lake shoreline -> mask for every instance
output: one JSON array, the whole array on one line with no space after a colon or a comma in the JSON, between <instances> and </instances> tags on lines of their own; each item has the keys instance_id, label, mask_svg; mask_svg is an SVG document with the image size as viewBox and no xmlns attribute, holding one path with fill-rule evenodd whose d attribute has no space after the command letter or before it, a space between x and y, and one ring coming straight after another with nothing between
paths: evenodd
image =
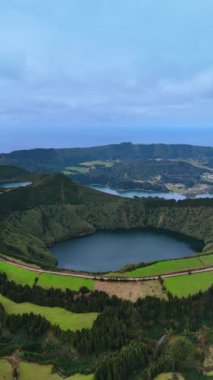
<instances>
[{"instance_id":1,"label":"lake shoreline","mask_svg":"<svg viewBox=\"0 0 213 380\"><path fill-rule=\"evenodd\" d=\"M164 261L195 256L199 249L203 247L203 243L197 239L189 238L183 235L160 229L147 228L117 230L109 231L98 231L93 234L75 237L67 240L56 243L50 250L52 254L56 257L58 264L58 268L69 269L76 271L99 273L105 273L111 271L118 271L126 265L132 265L140 263L147 265L157 261Z\"/></svg>"},{"instance_id":2,"label":"lake shoreline","mask_svg":"<svg viewBox=\"0 0 213 380\"><path fill-rule=\"evenodd\" d=\"M205 196L208 198L213 198L213 193L204 193L200 192L194 193L189 193L187 194L183 192L174 192L170 191L156 192L152 190L143 190L135 188L136 189L123 189L113 188L109 186L98 184L91 184L87 186L95 190L103 192L108 194L129 198L142 198L155 197L167 199L173 199L177 200L192 199L205 198ZM128 196L128 194L133 194L132 196ZM173 198L172 196L170 197L169 195L173 195Z\"/></svg>"}]
</instances>

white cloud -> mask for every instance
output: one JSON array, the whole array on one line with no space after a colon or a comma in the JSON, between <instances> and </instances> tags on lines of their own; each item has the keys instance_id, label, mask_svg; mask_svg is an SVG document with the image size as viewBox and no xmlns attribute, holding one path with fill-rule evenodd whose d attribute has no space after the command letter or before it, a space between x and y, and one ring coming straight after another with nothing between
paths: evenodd
<instances>
[{"instance_id":1,"label":"white cloud","mask_svg":"<svg viewBox=\"0 0 213 380\"><path fill-rule=\"evenodd\" d=\"M201 97L213 97L213 69L206 69L208 70L202 71L191 77L184 80L177 81L173 81L170 79L164 79L159 82L159 87L162 92L171 96L182 96L187 97L192 99L196 97L200 98Z\"/></svg>"}]
</instances>

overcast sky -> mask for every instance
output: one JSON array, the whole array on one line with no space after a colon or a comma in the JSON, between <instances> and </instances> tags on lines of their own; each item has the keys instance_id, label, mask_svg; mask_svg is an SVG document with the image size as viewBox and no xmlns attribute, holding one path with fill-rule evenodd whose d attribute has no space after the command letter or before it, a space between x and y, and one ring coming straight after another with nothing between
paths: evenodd
<instances>
[{"instance_id":1,"label":"overcast sky","mask_svg":"<svg viewBox=\"0 0 213 380\"><path fill-rule=\"evenodd\" d=\"M50 131L62 131L95 127L101 130L108 128L154 128L213 127L213 0L0 0L0 149L9 137L26 136L37 134L47 136Z\"/></svg>"}]
</instances>

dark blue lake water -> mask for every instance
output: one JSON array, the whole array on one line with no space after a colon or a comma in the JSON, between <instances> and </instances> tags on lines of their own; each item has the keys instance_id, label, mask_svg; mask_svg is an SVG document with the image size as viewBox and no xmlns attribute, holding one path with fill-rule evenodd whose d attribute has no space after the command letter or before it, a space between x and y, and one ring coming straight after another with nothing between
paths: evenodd
<instances>
[{"instance_id":1,"label":"dark blue lake water","mask_svg":"<svg viewBox=\"0 0 213 380\"><path fill-rule=\"evenodd\" d=\"M167 235L148 231L133 230L131 231L99 232L93 235L71 239L57 244L51 248L51 252L57 257L59 267L64 268L69 268L77 270L96 272L101 272L117 270L127 264L139 262L148 262L167 259L176 258L193 255L194 251L189 244Z\"/></svg>"}]
</instances>

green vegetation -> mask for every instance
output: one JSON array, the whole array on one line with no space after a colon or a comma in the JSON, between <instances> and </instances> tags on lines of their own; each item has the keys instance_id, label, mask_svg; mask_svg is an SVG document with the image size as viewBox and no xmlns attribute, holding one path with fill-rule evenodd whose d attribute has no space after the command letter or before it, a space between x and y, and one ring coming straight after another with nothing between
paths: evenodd
<instances>
[{"instance_id":1,"label":"green vegetation","mask_svg":"<svg viewBox=\"0 0 213 380\"><path fill-rule=\"evenodd\" d=\"M58 307L47 307L35 305L31 303L25 302L27 303L16 303L1 295L0 296L0 303L4 306L6 313L10 314L21 315L25 313L32 313L36 315L39 315L43 317L47 320L53 325L58 325L63 330L69 330L73 331L80 330L84 328L91 328L94 322L97 317L97 313L85 313L83 314L73 313Z\"/></svg>"},{"instance_id":2,"label":"green vegetation","mask_svg":"<svg viewBox=\"0 0 213 380\"><path fill-rule=\"evenodd\" d=\"M93 184L108 185L114 188L126 190L131 189L139 189L147 191L166 191L171 190L175 191L180 187L184 193L187 188L192 188L194 185L196 188L204 182L204 174L211 173L210 169L196 167L189 162L177 160L129 160L125 159L116 163L115 161L113 166L100 165L94 166L92 170L81 172L74 178L85 184Z\"/></svg>"},{"instance_id":3,"label":"green vegetation","mask_svg":"<svg viewBox=\"0 0 213 380\"><path fill-rule=\"evenodd\" d=\"M11 264L3 261L0 261L0 272L6 273L9 280L12 281L16 282L17 284L24 285L29 285L31 288L35 282L35 277L36 279L37 275L35 272L25 269L24 269L17 267L13 267L15 266Z\"/></svg>"},{"instance_id":4,"label":"green vegetation","mask_svg":"<svg viewBox=\"0 0 213 380\"><path fill-rule=\"evenodd\" d=\"M30 173L23 169L18 167L12 166L0 166L0 182L15 181L24 180L30 177Z\"/></svg>"},{"instance_id":5,"label":"green vegetation","mask_svg":"<svg viewBox=\"0 0 213 380\"><path fill-rule=\"evenodd\" d=\"M53 268L56 264L56 259L52 256L47 247L57 241L85 234L93 233L98 230L109 230L152 227L161 230L171 231L204 241L210 246L213 234L213 199L187 200L181 202L160 200L140 199L127 199L116 197L90 189L72 181L62 174L43 174L28 188L21 188L1 194L0 199L1 216L0 223L0 251L7 255L45 267Z\"/></svg>"},{"instance_id":6,"label":"green vegetation","mask_svg":"<svg viewBox=\"0 0 213 380\"><path fill-rule=\"evenodd\" d=\"M52 365L57 374L50 374L51 366L46 373L42 366L40 378L45 374L45 379L51 376L74 376L72 380L83 380L78 373L89 374L94 373L94 380L150 380L161 374L175 373L180 374L187 380L206 380L206 355L212 343L212 327L213 311L211 307L213 291L212 272L171 278L164 281L164 285L170 292L168 300L155 297L146 297L133 303L109 296L103 292L94 291L89 294L85 286L93 289L93 282L85 282L60 276L38 275L28 271L11 269L12 265L1 262L0 285L1 290L0 303L0 357L17 356L26 363L21 365L27 379L34 373L39 376L38 364ZM144 199L123 199L104 194L87 188L60 174L37 174L32 186L0 194L0 252L16 258L46 267L55 267L56 261L47 248L56 241L101 230L111 230L137 228L154 228L158 231L166 230L197 239L206 246L204 251L211 254L192 258L153 264L146 267L128 270L127 275L138 271L163 270L167 267L169 271L208 265L212 264L213 230L213 200L187 200L182 202ZM100 168L115 174L121 160L125 161L122 165L133 181L133 175L145 174L150 162L152 173L154 187L157 179L154 173L156 167L165 170L165 162L159 163L159 158L165 160L186 158L211 161L212 148L196 148L184 146L133 146L129 144L82 150L39 150L16 152L2 157L0 161L24 165L32 170L61 170L69 166L78 166L83 162L102 160L116 161L114 166ZM180 171L188 171L193 180L201 176L203 168L191 168L187 162L183 164L177 163L167 165L169 169L162 173L164 181ZM67 281L70 288L84 287L79 293L66 289ZM127 161L140 161L130 166ZM93 374L82 378L92 380ZM187 292L196 295L186 298ZM140 169L143 160L148 162ZM53 285L62 289L48 288ZM32 362L37 364L30 368ZM188 184L189 178L185 178Z\"/></svg>"},{"instance_id":7,"label":"green vegetation","mask_svg":"<svg viewBox=\"0 0 213 380\"><path fill-rule=\"evenodd\" d=\"M112 145L89 148L74 149L38 149L23 151L13 152L9 154L2 154L0 160L0 165L16 165L32 171L58 172L60 171L69 176L73 175L75 179L85 184L95 184L109 185L115 188L124 190L131 189L137 189L155 191L167 191L174 186L180 185L186 192L189 188L191 193L196 192L203 191L202 186L205 183L207 191L212 189L211 183L205 179L205 175L211 172L209 170L212 166L212 148L181 145L167 145L163 144L141 145L134 145L130 143L124 143L117 145Z\"/></svg>"},{"instance_id":8,"label":"green vegetation","mask_svg":"<svg viewBox=\"0 0 213 380\"><path fill-rule=\"evenodd\" d=\"M136 268L136 269L124 272L119 272L109 273L109 277L116 276L139 277L153 276L157 275L161 275L166 273L179 271L184 270L189 270L194 269L201 268L213 265L213 254L208 254L210 255L206 255L196 256L191 258L175 259L170 260L162 261L148 265Z\"/></svg>"},{"instance_id":9,"label":"green vegetation","mask_svg":"<svg viewBox=\"0 0 213 380\"><path fill-rule=\"evenodd\" d=\"M88 375L78 374L70 376L65 378L60 376L54 372L52 365L41 365L33 363L21 362L17 365L19 375L18 380L35 380L35 375L38 380L64 380L62 379L69 380L94 380L94 375ZM12 380L12 376L13 370L11 364L5 359L0 359L0 380Z\"/></svg>"},{"instance_id":10,"label":"green vegetation","mask_svg":"<svg viewBox=\"0 0 213 380\"><path fill-rule=\"evenodd\" d=\"M201 291L203 292L205 291L213 285L213 272L203 272L205 273L200 273L170 278L165 279L164 281L164 285L167 291L174 295L174 296L181 297L188 297L189 295L193 295Z\"/></svg>"},{"instance_id":11,"label":"green vegetation","mask_svg":"<svg viewBox=\"0 0 213 380\"><path fill-rule=\"evenodd\" d=\"M10 364L9 364L7 360L3 359L0 359L0 380L12 380L12 368Z\"/></svg>"},{"instance_id":12,"label":"green vegetation","mask_svg":"<svg viewBox=\"0 0 213 380\"><path fill-rule=\"evenodd\" d=\"M66 167L65 170L67 172L75 173L75 172L79 173L83 173L82 174L87 172L88 170L88 168L81 166L72 166L70 167Z\"/></svg>"},{"instance_id":13,"label":"green vegetation","mask_svg":"<svg viewBox=\"0 0 213 380\"><path fill-rule=\"evenodd\" d=\"M35 280L38 279L37 284L38 285L44 288L51 288L51 287L60 289L65 290L65 288L78 291L82 287L86 287L90 290L92 290L94 286L94 281L89 279L80 278L74 277L69 277L57 275L45 274L40 274L29 270L16 267L12 264L8 263L9 262L0 261L0 272L6 273L9 280L21 285L27 285L31 287L35 284Z\"/></svg>"},{"instance_id":14,"label":"green vegetation","mask_svg":"<svg viewBox=\"0 0 213 380\"><path fill-rule=\"evenodd\" d=\"M113 162L111 161L95 160L97 161L93 161L85 162L80 163L80 165L88 167L94 166L98 166L111 167L113 166Z\"/></svg>"},{"instance_id":15,"label":"green vegetation","mask_svg":"<svg viewBox=\"0 0 213 380\"><path fill-rule=\"evenodd\" d=\"M94 380L109 380L108 374L110 373L113 380L145 380L154 379L158 374L175 373L181 374L186 380L206 380L204 373L207 369L206 353L209 353L212 342L212 310L209 306L212 300L213 287L208 291L186 299L179 299L171 295L168 300L163 300L153 297L147 297L134 303L120 300L115 297L109 298L106 294L99 292L94 292L88 297L85 293L73 298L72 292L48 291L35 286L32 288L20 286L8 281L5 276L1 275L0 283L2 292L13 299L19 299L19 302L27 298L36 302L42 302L41 310L50 309L54 312L55 308L49 308L45 305L61 303L65 307L81 310L85 316L89 309L100 313L90 329L83 329L79 331L62 330L59 326L54 326L42 316L31 314L8 314L4 296L0 298L0 302L4 302L5 308L0 304L0 323L1 327L0 346L0 357L13 356L24 362L53 365L53 369L60 375L67 377L78 373L89 374L94 373ZM25 305L20 302L19 307Z\"/></svg>"},{"instance_id":16,"label":"green vegetation","mask_svg":"<svg viewBox=\"0 0 213 380\"><path fill-rule=\"evenodd\" d=\"M97 161L83 162L78 165L72 166L68 166L63 169L65 170L62 170L62 173L68 176L74 176L74 179L79 178L75 176L81 175L85 175L85 174L95 170L97 168L95 167L107 168L111 168L113 165L113 163L108 161L104 161L98 160Z\"/></svg>"},{"instance_id":17,"label":"green vegetation","mask_svg":"<svg viewBox=\"0 0 213 380\"><path fill-rule=\"evenodd\" d=\"M85 375L77 374L69 377L63 378L56 373L53 372L53 370L52 366L48 365L40 365L38 364L21 362L19 367L20 371L19 380L35 380L35 375L36 373L36 378L40 380L89 380L93 380L93 375Z\"/></svg>"},{"instance_id":18,"label":"green vegetation","mask_svg":"<svg viewBox=\"0 0 213 380\"><path fill-rule=\"evenodd\" d=\"M159 375L153 380L184 380L183 376L179 374L173 373L164 373ZM174 376L175 374L176 376L176 377Z\"/></svg>"},{"instance_id":19,"label":"green vegetation","mask_svg":"<svg viewBox=\"0 0 213 380\"><path fill-rule=\"evenodd\" d=\"M69 289L77 291L80 290L81 287L85 287L89 289L90 290L92 290L94 286L94 281L90 279L86 279L78 277L72 277L56 275L47 274L43 274L39 276L39 278L38 285L44 288L51 288L49 287L58 288L64 290Z\"/></svg>"},{"instance_id":20,"label":"green vegetation","mask_svg":"<svg viewBox=\"0 0 213 380\"><path fill-rule=\"evenodd\" d=\"M82 162L101 161L128 160L156 160L160 159L165 160L173 160L177 159L182 160L205 162L211 163L213 152L213 148L209 147L203 147L187 145L151 144L149 145L141 144L122 143L120 144L108 145L96 147L84 148L52 149L37 149L17 151L7 154L1 154L0 164L17 165L34 171L61 170L65 167L82 163Z\"/></svg>"}]
</instances>

